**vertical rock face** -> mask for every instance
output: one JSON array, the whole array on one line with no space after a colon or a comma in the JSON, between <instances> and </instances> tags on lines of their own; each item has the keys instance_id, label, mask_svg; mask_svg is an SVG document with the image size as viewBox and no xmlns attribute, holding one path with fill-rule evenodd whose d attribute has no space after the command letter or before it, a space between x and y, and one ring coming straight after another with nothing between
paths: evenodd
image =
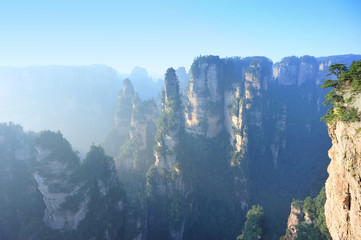
<instances>
[{"instance_id":1,"label":"vertical rock face","mask_svg":"<svg viewBox=\"0 0 361 240\"><path fill-rule=\"evenodd\" d=\"M316 59L310 56L285 58L279 63L274 64L266 58L262 57L236 58L223 59L213 56L197 58L191 67L188 94L188 102L185 106L185 122L186 132L196 136L200 136L210 140L219 136L224 132L229 136L229 143L233 147L227 160L232 169L237 169L234 177L236 193L239 203L244 208L251 204L261 204L270 220L269 231L273 234L274 229L278 228L275 219L286 219L289 211L285 202L291 203L292 198L273 190L273 186L278 186L277 190L287 192L290 197L303 198L313 192L318 192L322 186L322 182L326 179L326 167L328 163L326 152L330 145L325 126L319 119L327 110L321 105L326 91L320 88L322 73L321 66L336 60L332 57ZM341 56L348 63L358 56ZM290 187L295 185L303 187L296 188Z\"/></svg>"},{"instance_id":2,"label":"vertical rock face","mask_svg":"<svg viewBox=\"0 0 361 240\"><path fill-rule=\"evenodd\" d=\"M182 119L183 119L181 110L179 90L179 85L177 77L175 72L173 68L167 70L165 77L165 81L163 94L162 109L162 113L160 121L160 125L158 130L157 139L157 146L159 151L155 151L155 155L156 159L155 166L166 169L170 171L174 169L177 158L177 151L179 140L179 134L181 126L183 122Z\"/></svg>"},{"instance_id":3,"label":"vertical rock face","mask_svg":"<svg viewBox=\"0 0 361 240\"><path fill-rule=\"evenodd\" d=\"M102 145L107 153L115 159L116 166L118 170L124 167L129 169L140 163L135 163L134 158L134 151L150 151L153 147L153 141L156 130L156 123L158 116L158 112L157 107L153 99L142 101L140 100L129 79L125 79L121 90L118 97L118 104L114 119L114 125L102 142Z\"/></svg>"},{"instance_id":4,"label":"vertical rock face","mask_svg":"<svg viewBox=\"0 0 361 240\"><path fill-rule=\"evenodd\" d=\"M294 85L300 85L304 84L307 80L314 81L317 77L318 64L316 58L309 56L304 56L300 58L292 56L294 57L289 57L283 58L281 62L274 65L273 70L273 77L278 80L278 84L287 86Z\"/></svg>"},{"instance_id":5,"label":"vertical rock face","mask_svg":"<svg viewBox=\"0 0 361 240\"><path fill-rule=\"evenodd\" d=\"M129 126L130 121L133 108L133 106L132 101L135 94L134 89L129 79L125 79L123 82L123 86L118 96L118 103L116 113L114 119L114 121L115 127L120 128L124 128L128 126Z\"/></svg>"},{"instance_id":6,"label":"vertical rock face","mask_svg":"<svg viewBox=\"0 0 361 240\"><path fill-rule=\"evenodd\" d=\"M329 134L332 140L332 147L329 151L329 155L331 162L328 168L329 177L326 182L326 191L327 199L325 207L326 222L333 239L361 239L361 156L361 122L346 123L339 121L329 126ZM350 105L356 108L360 113L361 109L361 94L354 96L354 101Z\"/></svg>"},{"instance_id":7,"label":"vertical rock face","mask_svg":"<svg viewBox=\"0 0 361 240\"><path fill-rule=\"evenodd\" d=\"M70 145L60 132L56 133L49 131L43 131L35 138L36 158L34 165L35 170L33 174L43 198L46 207L44 213L44 221L51 229L64 231L71 230L76 230L77 238L84 239L92 239L117 238L124 233L123 225L125 224L123 220L126 213L124 198L124 193L120 186L112 158L105 155L104 150L100 147L91 146L90 150L82 163L72 149ZM89 228L96 228L96 231L89 231ZM108 222L110 225L102 225L103 222Z\"/></svg>"},{"instance_id":8,"label":"vertical rock face","mask_svg":"<svg viewBox=\"0 0 361 240\"><path fill-rule=\"evenodd\" d=\"M33 175L38 184L39 191L42 193L46 208L44 214L44 222L53 229L75 229L80 221L84 219L87 211L85 198L80 204L79 208L71 210L63 207L67 198L70 198L78 194L79 187L70 181L75 169L79 166L79 160L75 153L73 152L69 143L64 139L60 133L57 134L49 131L42 133L36 140L35 144L36 148L36 169Z\"/></svg>"},{"instance_id":9,"label":"vertical rock face","mask_svg":"<svg viewBox=\"0 0 361 240\"><path fill-rule=\"evenodd\" d=\"M222 120L223 116L222 112L223 98L222 69L222 64L220 58L215 56L210 56L208 57L199 57L192 65L188 93L188 99L189 101L186 107L185 120L186 118L186 128L187 132L204 135L210 138L215 137L222 129Z\"/></svg>"},{"instance_id":10,"label":"vertical rock face","mask_svg":"<svg viewBox=\"0 0 361 240\"><path fill-rule=\"evenodd\" d=\"M169 68L165 75L165 82L163 94L162 111L158 124L158 132L156 136L156 145L154 153L156 160L154 165L148 170L147 177L148 221L147 226L149 239L157 239L161 238L168 239L183 239L183 232L184 234L186 208L188 208L187 200L190 190L185 185L182 175L182 170L179 165L181 154L181 150L180 143L184 129L184 122L182 114L180 97L179 92L179 83L174 68Z\"/></svg>"}]
</instances>

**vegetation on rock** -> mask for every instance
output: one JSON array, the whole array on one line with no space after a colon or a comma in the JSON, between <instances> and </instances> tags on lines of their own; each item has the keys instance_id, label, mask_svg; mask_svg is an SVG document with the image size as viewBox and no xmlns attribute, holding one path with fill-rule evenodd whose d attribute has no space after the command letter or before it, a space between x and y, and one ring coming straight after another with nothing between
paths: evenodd
<instances>
[{"instance_id":1,"label":"vegetation on rock","mask_svg":"<svg viewBox=\"0 0 361 240\"><path fill-rule=\"evenodd\" d=\"M336 121L349 122L353 122L360 121L361 117L361 113L354 107L350 106L351 101L352 102L354 95L360 93L361 89L361 60L352 63L349 69L347 68L345 64L334 64L330 66L328 76L335 76L337 79L328 79L324 81L321 87L324 88L332 88L330 92L325 96L325 100L324 105L331 105L331 107L326 114L322 119L327 123L333 123ZM347 93L351 94L347 98L345 97Z\"/></svg>"},{"instance_id":2,"label":"vegetation on rock","mask_svg":"<svg viewBox=\"0 0 361 240\"><path fill-rule=\"evenodd\" d=\"M251 209L247 212L247 219L245 223L244 228L241 235L237 237L237 240L253 240L266 239L265 230L265 226L266 220L264 214L263 208L259 205L253 205Z\"/></svg>"}]
</instances>

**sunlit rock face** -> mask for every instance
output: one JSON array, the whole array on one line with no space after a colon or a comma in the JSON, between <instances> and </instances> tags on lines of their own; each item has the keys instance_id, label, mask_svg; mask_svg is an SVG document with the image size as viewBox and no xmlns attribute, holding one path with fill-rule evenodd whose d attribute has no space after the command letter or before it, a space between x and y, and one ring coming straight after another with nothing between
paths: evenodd
<instances>
[{"instance_id":1,"label":"sunlit rock face","mask_svg":"<svg viewBox=\"0 0 361 240\"><path fill-rule=\"evenodd\" d=\"M329 177L326 182L326 190L327 200L325 206L325 213L327 226L333 239L361 239L361 187L360 183L361 179L361 123L357 122L351 123L338 122L329 125L329 135L332 140L332 148L328 151L331 162L328 168ZM361 111L361 94L358 94L350 105Z\"/></svg>"},{"instance_id":2,"label":"sunlit rock face","mask_svg":"<svg viewBox=\"0 0 361 240\"><path fill-rule=\"evenodd\" d=\"M287 233L284 239L285 240L293 240L297 238L297 230L296 226L301 223L304 219L304 213L303 213L301 208L298 206L291 205L291 210L290 214L288 218L287 225Z\"/></svg>"},{"instance_id":3,"label":"sunlit rock face","mask_svg":"<svg viewBox=\"0 0 361 240\"><path fill-rule=\"evenodd\" d=\"M222 130L222 119L223 115L221 110L223 101L223 81L221 73L222 69L222 63L219 57L212 56L207 59L201 57L192 64L188 93L188 103L187 103L185 116L186 120L186 129L188 132L207 136L208 137L214 137Z\"/></svg>"}]
</instances>

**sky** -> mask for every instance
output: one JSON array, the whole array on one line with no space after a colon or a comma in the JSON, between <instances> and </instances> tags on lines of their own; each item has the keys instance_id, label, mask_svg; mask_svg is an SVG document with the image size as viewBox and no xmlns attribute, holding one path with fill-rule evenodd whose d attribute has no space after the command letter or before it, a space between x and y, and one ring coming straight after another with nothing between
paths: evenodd
<instances>
[{"instance_id":1,"label":"sky","mask_svg":"<svg viewBox=\"0 0 361 240\"><path fill-rule=\"evenodd\" d=\"M241 56L266 56L276 62L287 56L301 56L305 55L324 56L343 54L361 54L361 0L353 0L236 0L119 0L0 0L0 66L57 65L79 65L100 64L109 65L121 73L129 73L135 65L144 67L153 75L163 75L168 67L186 66L187 70L198 55L218 55L222 57Z\"/></svg>"}]
</instances>

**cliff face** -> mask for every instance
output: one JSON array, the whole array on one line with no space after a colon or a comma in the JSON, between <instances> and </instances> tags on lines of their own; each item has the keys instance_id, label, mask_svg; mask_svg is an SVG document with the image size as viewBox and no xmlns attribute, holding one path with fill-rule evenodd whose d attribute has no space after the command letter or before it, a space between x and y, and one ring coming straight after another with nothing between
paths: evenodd
<instances>
[{"instance_id":1,"label":"cliff face","mask_svg":"<svg viewBox=\"0 0 361 240\"><path fill-rule=\"evenodd\" d=\"M43 131L38 134L23 132L21 126L10 124L0 124L0 162L2 166L0 177L0 239L59 239L70 236L77 239L117 239L122 237L130 239L139 235L138 219L132 208L127 205L124 191L119 182L113 159L105 155L104 150L99 147L92 146L85 159L81 162L69 143L60 132Z\"/></svg>"},{"instance_id":2,"label":"cliff face","mask_svg":"<svg viewBox=\"0 0 361 240\"><path fill-rule=\"evenodd\" d=\"M119 184L114 165L113 159L104 155L104 150L99 147L92 146L82 164L68 142L61 134L48 131L43 131L35 138L36 158L34 165L35 169L33 174L43 198L46 207L44 213L44 221L51 229L64 231L69 230L77 230L77 232L82 238L93 237L96 239L101 239L106 235L114 237L119 236L119 230L124 223L122 219L125 214L125 209L124 194ZM108 221L114 225L114 229L106 226L97 226L99 231L96 233L86 232L87 228L96 226L101 221ZM118 218L117 223L110 219L109 213Z\"/></svg>"},{"instance_id":3,"label":"cliff face","mask_svg":"<svg viewBox=\"0 0 361 240\"><path fill-rule=\"evenodd\" d=\"M75 153L72 150L69 143L59 134L55 134L51 132L44 132L37 138L35 143L36 151L36 158L35 171L33 175L38 185L39 190L42 194L46 208L44 214L44 222L53 229L75 229L80 221L84 219L87 212L87 204L88 200L85 198L79 204L79 208L70 210L63 207L63 206L67 199L75 196L79 191L79 186L71 182L71 177L77 167L79 167L79 160Z\"/></svg>"},{"instance_id":4,"label":"cliff face","mask_svg":"<svg viewBox=\"0 0 361 240\"><path fill-rule=\"evenodd\" d=\"M181 104L181 100L179 92L179 82L175 70L171 68L166 71L162 105L162 112L158 124L158 131L156 137L156 146L154 152L156 160L153 166L148 170L147 177L147 189L148 211L147 215L148 221L147 225L148 229L149 239L165 238L174 239L183 239L186 209L189 207L187 199L191 188L185 186L183 179L183 170L180 166L181 150L180 142L182 141L182 136L184 129L184 121L182 115Z\"/></svg>"},{"instance_id":5,"label":"cliff face","mask_svg":"<svg viewBox=\"0 0 361 240\"><path fill-rule=\"evenodd\" d=\"M186 120L186 128L187 132L203 135L210 137L215 137L222 129L222 118L223 88L221 71L222 65L220 58L215 56L212 56L207 58L209 59L200 58L193 63L191 71L188 92L188 103L187 103L185 116Z\"/></svg>"},{"instance_id":6,"label":"cliff face","mask_svg":"<svg viewBox=\"0 0 361 240\"><path fill-rule=\"evenodd\" d=\"M340 57L316 58L310 56L285 58L279 63L274 64L266 58L260 57L221 59L214 56L198 57L191 67L188 95L188 102L185 106L185 124L187 133L198 138L204 138L206 142L216 141L224 138L226 133L231 148L227 157L223 157L234 174L232 176L234 185L233 194L237 196L238 206L242 206L241 210L253 204L261 204L269 221L269 232L281 235L282 231L276 219L286 219L289 211L284 203L291 203L292 197L303 198L311 193L317 193L322 186L322 182L326 179L326 168L328 161L326 153L331 144L327 137L326 128L319 118L327 111L321 104L326 91L320 88L324 73L324 69ZM351 55L341 57L347 63L360 57ZM278 186L276 191L273 186Z\"/></svg>"},{"instance_id":7,"label":"cliff face","mask_svg":"<svg viewBox=\"0 0 361 240\"><path fill-rule=\"evenodd\" d=\"M118 97L118 104L114 119L114 125L102 142L102 145L107 153L115 159L116 166L119 171L122 168L145 168L149 167L149 163L139 166L140 163L135 161L134 156L135 152L140 153L141 155L152 150L154 142L154 138L156 131L156 123L158 116L158 109L153 99L142 101L140 100L129 79L125 79L123 82L123 86Z\"/></svg>"},{"instance_id":8,"label":"cliff face","mask_svg":"<svg viewBox=\"0 0 361 240\"><path fill-rule=\"evenodd\" d=\"M329 134L332 140L332 147L329 151L329 155L331 162L328 168L329 177L326 182L326 189L327 199L325 207L326 221L331 235L333 239L361 239L361 187L361 126L360 122L349 123L339 121L329 125ZM359 93L349 105L355 107L360 113L361 109L361 94Z\"/></svg>"}]
</instances>

